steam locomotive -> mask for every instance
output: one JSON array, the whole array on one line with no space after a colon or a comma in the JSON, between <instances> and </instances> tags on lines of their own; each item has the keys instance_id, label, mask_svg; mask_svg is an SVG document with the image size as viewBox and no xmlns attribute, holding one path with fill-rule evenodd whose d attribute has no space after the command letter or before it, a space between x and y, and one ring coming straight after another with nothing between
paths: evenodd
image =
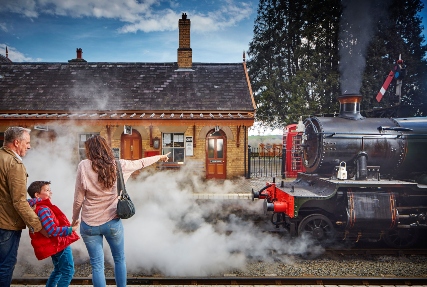
<instances>
[{"instance_id":1,"label":"steam locomotive","mask_svg":"<svg viewBox=\"0 0 427 287\"><path fill-rule=\"evenodd\" d=\"M364 239L378 241L382 240L389 246L395 248L404 248L413 246L419 242L421 231L427 229L426 215L427 211L427 117L393 118L364 118L360 113L361 95L348 94L338 97L340 108L339 117L310 117L300 124L302 141L301 148L305 172L301 172L293 182L269 182L259 191L252 190L253 198L264 199L264 213L272 212L271 222L277 227L285 228L291 235L310 236L319 242L326 245L339 239L357 242Z\"/></svg>"}]
</instances>

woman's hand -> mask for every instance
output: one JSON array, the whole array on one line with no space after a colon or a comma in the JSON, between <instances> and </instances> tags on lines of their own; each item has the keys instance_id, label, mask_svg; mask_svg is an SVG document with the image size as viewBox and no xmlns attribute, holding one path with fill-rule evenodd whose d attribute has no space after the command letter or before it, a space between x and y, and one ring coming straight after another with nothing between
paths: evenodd
<instances>
[{"instance_id":1,"label":"woman's hand","mask_svg":"<svg viewBox=\"0 0 427 287\"><path fill-rule=\"evenodd\" d=\"M75 220L77 221L73 221L71 225L73 231L76 231L78 229L80 221L79 223L79 220Z\"/></svg>"},{"instance_id":2,"label":"woman's hand","mask_svg":"<svg viewBox=\"0 0 427 287\"><path fill-rule=\"evenodd\" d=\"M160 161L161 160L164 162L168 162L169 158L168 156L170 153L170 152L164 155L161 155L160 157Z\"/></svg>"}]
</instances>

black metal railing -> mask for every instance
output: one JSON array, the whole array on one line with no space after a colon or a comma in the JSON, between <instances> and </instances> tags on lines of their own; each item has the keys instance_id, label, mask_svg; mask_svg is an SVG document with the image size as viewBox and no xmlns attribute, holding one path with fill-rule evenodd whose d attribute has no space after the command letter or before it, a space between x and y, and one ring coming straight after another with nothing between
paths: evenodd
<instances>
[{"instance_id":1,"label":"black metal railing","mask_svg":"<svg viewBox=\"0 0 427 287\"><path fill-rule=\"evenodd\" d=\"M267 148L263 147L254 148L249 145L248 148L248 169L247 173L246 178L267 177L281 177L284 173L284 151L281 146Z\"/></svg>"}]
</instances>

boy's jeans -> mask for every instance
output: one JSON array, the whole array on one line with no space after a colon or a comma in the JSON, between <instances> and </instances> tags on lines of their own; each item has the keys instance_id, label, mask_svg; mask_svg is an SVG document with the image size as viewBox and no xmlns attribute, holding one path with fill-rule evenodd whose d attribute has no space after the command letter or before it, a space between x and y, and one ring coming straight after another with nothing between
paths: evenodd
<instances>
[{"instance_id":1,"label":"boy's jeans","mask_svg":"<svg viewBox=\"0 0 427 287\"><path fill-rule=\"evenodd\" d=\"M17 261L17 254L20 240L21 236L22 230L15 231L13 230L6 230L0 228L0 287L6 287L10 286L15 265Z\"/></svg>"},{"instance_id":2,"label":"boy's jeans","mask_svg":"<svg viewBox=\"0 0 427 287\"><path fill-rule=\"evenodd\" d=\"M117 287L126 287L127 276L124 249L124 232L122 223L120 219L114 219L100 226L88 226L85 222L81 221L80 232L81 236L85 244L89 254L92 271L92 282L94 287L105 287L106 283L104 267L103 237L105 237L110 247L115 266L114 267L115 279Z\"/></svg>"},{"instance_id":3,"label":"boy's jeans","mask_svg":"<svg viewBox=\"0 0 427 287\"><path fill-rule=\"evenodd\" d=\"M74 265L71 247L67 246L65 249L51 256L54 267L54 269L49 278L47 282L46 287L56 287L54 286L63 287L68 287L72 279L74 272Z\"/></svg>"}]
</instances>

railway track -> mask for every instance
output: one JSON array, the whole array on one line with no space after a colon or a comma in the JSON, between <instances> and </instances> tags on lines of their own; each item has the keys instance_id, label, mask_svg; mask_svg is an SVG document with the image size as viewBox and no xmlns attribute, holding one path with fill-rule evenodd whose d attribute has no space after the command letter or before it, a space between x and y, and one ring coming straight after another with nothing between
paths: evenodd
<instances>
[{"instance_id":1,"label":"railway track","mask_svg":"<svg viewBox=\"0 0 427 287\"><path fill-rule=\"evenodd\" d=\"M359 259L371 254L374 259L376 255L389 255L390 261L402 264L398 262L406 262L407 258L412 258L412 254L420 255L420 253L427 254L427 249L396 250L394 249L359 249L355 250L349 249L331 249L326 251L323 255L326 259L320 259L320 266L318 260L302 260L303 263L296 264L293 268L300 270L299 275L282 274L273 272L281 269L280 265L273 265L270 270L265 269L262 265L252 270L263 270L254 277L251 273L242 274L236 273L225 273L220 275L203 277L204 276L188 277L168 277L158 273L149 275L129 275L127 284L136 286L141 285L251 285L288 285L292 286L301 285L307 286L310 285L325 286L332 285L365 286L369 285L382 286L427 286L427 273L423 272L405 273L396 272L393 265L385 268L388 271L372 269L372 264L367 263L366 268L369 270L376 270L376 273L369 273L363 268L365 275L359 274L356 269L350 274L343 272L332 275L332 274L327 275L329 269L341 269L350 270L355 265L347 264L341 265L342 258L349 258L350 262L354 260L363 266L364 262ZM21 277L17 277L13 279L12 284L18 286L45 286L48 277L38 277L27 274ZM90 275L84 275L80 273L80 277L74 277L70 285L92 285L92 281ZM107 285L115 285L114 278L107 271ZM413 268L421 268L415 259ZM389 265L388 261L379 261L379 264ZM315 270L323 270L326 274L322 275ZM330 261L334 262L336 258L336 264L331 265ZM402 270L409 267L402 266ZM400 255L404 261L400 261ZM290 269L284 272L290 272Z\"/></svg>"},{"instance_id":2,"label":"railway track","mask_svg":"<svg viewBox=\"0 0 427 287\"><path fill-rule=\"evenodd\" d=\"M363 286L372 285L393 285L408 286L419 285L417 286L427 285L427 277L423 278L398 278L376 277L356 278L358 277L322 277L318 278L296 277L183 277L132 277L128 278L127 285L294 285L359 285ZM15 278L11 281L13 285L45 285L48 278ZM89 278L73 278L71 285L92 285L92 280ZM107 278L107 285L115 285L114 278Z\"/></svg>"}]
</instances>

